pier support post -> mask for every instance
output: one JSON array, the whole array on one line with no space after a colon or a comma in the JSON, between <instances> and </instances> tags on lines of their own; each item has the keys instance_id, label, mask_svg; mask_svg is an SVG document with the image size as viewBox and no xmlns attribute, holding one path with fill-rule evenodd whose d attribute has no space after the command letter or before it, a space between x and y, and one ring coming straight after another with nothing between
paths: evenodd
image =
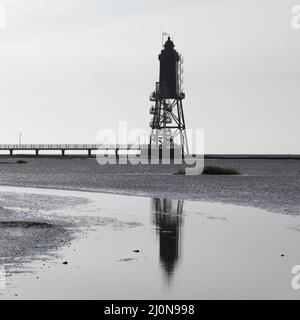
<instances>
[{"instance_id":1,"label":"pier support post","mask_svg":"<svg viewBox=\"0 0 300 320\"><path fill-rule=\"evenodd\" d=\"M37 148L35 151L35 155L38 156L39 154L39 150Z\"/></svg>"},{"instance_id":2,"label":"pier support post","mask_svg":"<svg viewBox=\"0 0 300 320\"><path fill-rule=\"evenodd\" d=\"M119 163L119 151L118 147L115 151L116 159L116 163Z\"/></svg>"},{"instance_id":3,"label":"pier support post","mask_svg":"<svg viewBox=\"0 0 300 320\"><path fill-rule=\"evenodd\" d=\"M65 155L65 150L63 148L61 151L62 153L63 158Z\"/></svg>"},{"instance_id":4,"label":"pier support post","mask_svg":"<svg viewBox=\"0 0 300 320\"><path fill-rule=\"evenodd\" d=\"M10 152L10 156L13 156L13 149L10 149L9 152Z\"/></svg>"},{"instance_id":5,"label":"pier support post","mask_svg":"<svg viewBox=\"0 0 300 320\"><path fill-rule=\"evenodd\" d=\"M91 157L92 155L92 150L90 149L88 149L88 157Z\"/></svg>"}]
</instances>

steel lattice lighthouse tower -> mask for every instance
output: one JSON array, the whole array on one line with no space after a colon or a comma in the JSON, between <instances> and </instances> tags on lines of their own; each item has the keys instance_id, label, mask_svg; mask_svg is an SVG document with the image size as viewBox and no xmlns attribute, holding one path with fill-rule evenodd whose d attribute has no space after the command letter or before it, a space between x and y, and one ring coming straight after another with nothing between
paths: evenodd
<instances>
[{"instance_id":1,"label":"steel lattice lighthouse tower","mask_svg":"<svg viewBox=\"0 0 300 320\"><path fill-rule=\"evenodd\" d=\"M168 145L172 148L176 146L180 146L183 154L188 153L188 147L185 129L186 129L182 102L185 97L182 88L183 78L182 80L183 69L182 67L183 59L174 48L175 46L170 37L167 38L169 39L165 42L164 47L159 56L160 68L159 82L156 83L156 90L150 95L150 100L156 104L150 108L150 113L153 117L150 123L151 130L150 143L151 146L161 146Z\"/></svg>"}]
</instances>

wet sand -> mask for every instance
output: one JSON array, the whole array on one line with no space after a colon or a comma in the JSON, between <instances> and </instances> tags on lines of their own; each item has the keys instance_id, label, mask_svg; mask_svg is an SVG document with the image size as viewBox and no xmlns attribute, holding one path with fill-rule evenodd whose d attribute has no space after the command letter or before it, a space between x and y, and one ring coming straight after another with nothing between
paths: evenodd
<instances>
[{"instance_id":1,"label":"wet sand","mask_svg":"<svg viewBox=\"0 0 300 320\"><path fill-rule=\"evenodd\" d=\"M242 175L234 176L184 176L175 174L182 166L166 165L99 165L95 159L83 158L26 158L27 164L19 164L15 163L23 158L0 158L0 185L47 188L97 192L104 192L133 195L191 200L197 200L255 207L268 210L272 212L291 214L300 214L300 160L214 159L209 159L204 163L208 165L236 168ZM1 164L1 162L9 162L9 164Z\"/></svg>"},{"instance_id":2,"label":"wet sand","mask_svg":"<svg viewBox=\"0 0 300 320\"><path fill-rule=\"evenodd\" d=\"M0 251L2 270L6 275L6 290L0 290L0 299L64 298L75 299L226 299L300 298L300 291L293 290L291 269L296 264L300 264L298 245L300 241L300 217L296 215L277 214L260 209L221 203L175 199L141 197L49 189L6 187L0 187L1 210L1 244L6 242L11 245L2 245ZM21 221L10 225L7 221Z\"/></svg>"}]
</instances>

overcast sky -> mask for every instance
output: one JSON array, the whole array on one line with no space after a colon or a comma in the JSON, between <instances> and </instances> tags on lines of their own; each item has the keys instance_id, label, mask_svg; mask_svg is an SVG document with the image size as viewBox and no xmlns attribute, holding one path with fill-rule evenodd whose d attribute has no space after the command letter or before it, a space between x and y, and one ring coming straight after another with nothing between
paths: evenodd
<instances>
[{"instance_id":1,"label":"overcast sky","mask_svg":"<svg viewBox=\"0 0 300 320\"><path fill-rule=\"evenodd\" d=\"M17 143L19 132L23 133L23 143L94 143L98 130L105 128L117 128L119 120L128 120L129 128L148 128L150 119L149 110L150 104L149 95L158 79L158 55L161 48L161 31L165 30L173 36L177 50L184 55L184 86L186 94L184 105L187 128L205 128L205 152L210 153L300 153L300 31L291 28L291 10L298 0L110 0L0 0L0 4L7 9L7 29L0 31L0 102L1 113L0 143Z\"/></svg>"}]
</instances>

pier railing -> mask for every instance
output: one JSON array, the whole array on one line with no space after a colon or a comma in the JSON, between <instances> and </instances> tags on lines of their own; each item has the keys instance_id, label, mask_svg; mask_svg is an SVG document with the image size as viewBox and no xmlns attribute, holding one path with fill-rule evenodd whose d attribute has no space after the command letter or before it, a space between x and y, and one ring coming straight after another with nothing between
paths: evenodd
<instances>
[{"instance_id":1,"label":"pier railing","mask_svg":"<svg viewBox=\"0 0 300 320\"><path fill-rule=\"evenodd\" d=\"M139 150L143 148L148 148L148 144L92 144L0 144L0 150L109 150L107 149L114 150L118 149L121 150L135 149Z\"/></svg>"}]
</instances>

